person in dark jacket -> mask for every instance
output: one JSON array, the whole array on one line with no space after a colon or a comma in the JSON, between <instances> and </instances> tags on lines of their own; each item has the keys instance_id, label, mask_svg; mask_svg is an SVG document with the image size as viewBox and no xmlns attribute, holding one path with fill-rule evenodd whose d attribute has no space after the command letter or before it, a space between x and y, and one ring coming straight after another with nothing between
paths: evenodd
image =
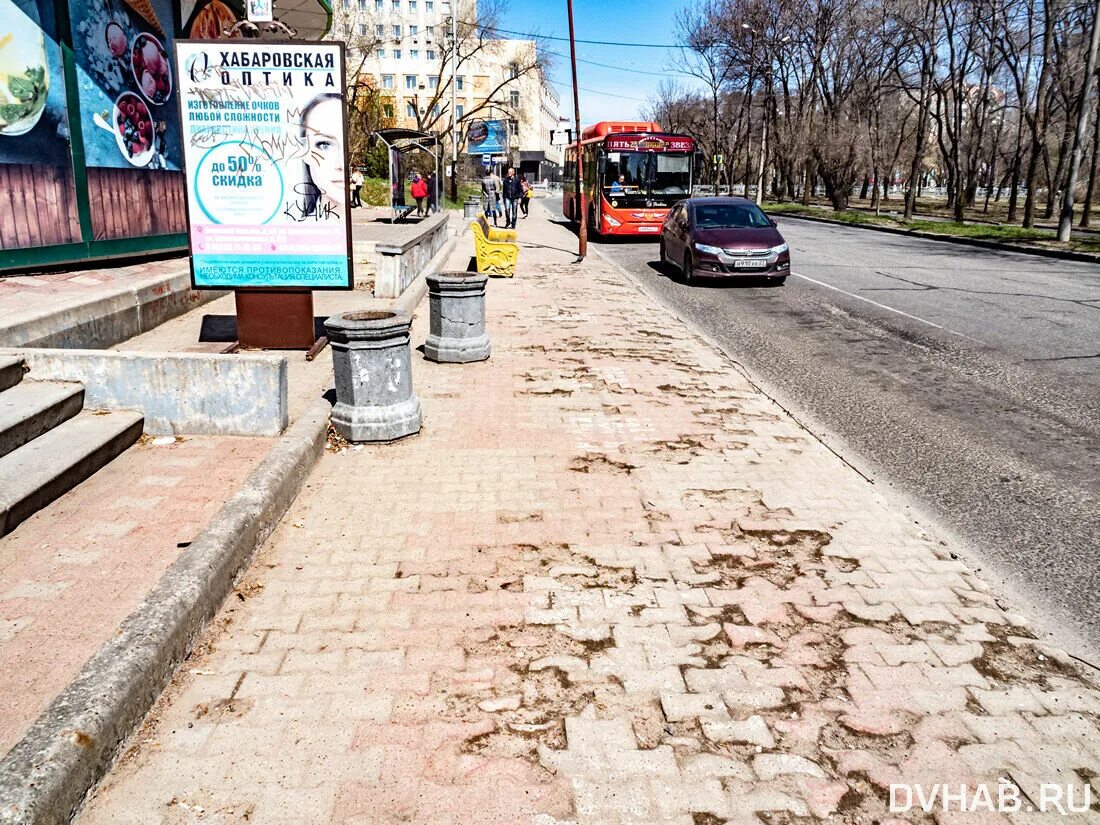
<instances>
[{"instance_id":1,"label":"person in dark jacket","mask_svg":"<svg viewBox=\"0 0 1100 825\"><path fill-rule=\"evenodd\" d=\"M508 168L503 184L503 188L505 219L505 227L512 228L516 227L519 203L523 196L523 190L514 168Z\"/></svg>"},{"instance_id":2,"label":"person in dark jacket","mask_svg":"<svg viewBox=\"0 0 1100 825\"><path fill-rule=\"evenodd\" d=\"M427 180L428 193L427 197L428 213L433 214L439 212L440 190L440 180L433 171L428 173Z\"/></svg>"}]
</instances>

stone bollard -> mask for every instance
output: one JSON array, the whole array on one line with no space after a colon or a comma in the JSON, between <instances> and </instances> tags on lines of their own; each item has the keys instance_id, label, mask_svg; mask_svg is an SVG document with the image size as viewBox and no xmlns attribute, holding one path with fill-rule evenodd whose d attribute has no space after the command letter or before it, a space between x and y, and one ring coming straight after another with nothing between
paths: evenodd
<instances>
[{"instance_id":1,"label":"stone bollard","mask_svg":"<svg viewBox=\"0 0 1100 825\"><path fill-rule=\"evenodd\" d=\"M388 311L361 311L333 316L326 320L325 327L332 348L337 400L330 420L343 437L352 442L395 440L419 432L421 425L421 405L412 388L410 345L411 317Z\"/></svg>"},{"instance_id":2,"label":"stone bollard","mask_svg":"<svg viewBox=\"0 0 1100 825\"><path fill-rule=\"evenodd\" d=\"M466 363L488 359L490 355L490 341L485 329L485 299L487 275L475 272L454 271L431 274L425 277L429 288L430 332L424 346L425 356L433 362Z\"/></svg>"}]
</instances>

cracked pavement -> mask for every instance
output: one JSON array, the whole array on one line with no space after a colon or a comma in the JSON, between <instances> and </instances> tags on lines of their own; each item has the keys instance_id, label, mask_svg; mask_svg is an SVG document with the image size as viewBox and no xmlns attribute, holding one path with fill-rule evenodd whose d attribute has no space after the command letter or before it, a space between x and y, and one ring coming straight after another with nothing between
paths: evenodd
<instances>
[{"instance_id":1,"label":"cracked pavement","mask_svg":"<svg viewBox=\"0 0 1100 825\"><path fill-rule=\"evenodd\" d=\"M1043 621L1042 633L1089 659L1100 643L1100 569L1094 560L1100 525L1100 374L1096 355L1100 332L1100 266L794 220L780 215L780 226L793 252L793 274L783 288L676 283L656 268L657 243L596 243L594 248L623 266L668 307L706 333L875 482L899 489L914 503L914 518L935 523L959 538L958 553L989 580L1014 593Z\"/></svg>"},{"instance_id":2,"label":"cracked pavement","mask_svg":"<svg viewBox=\"0 0 1100 825\"><path fill-rule=\"evenodd\" d=\"M916 523L899 503L865 480L763 394L723 355L599 257L572 266L568 234L535 211L520 227L525 242L515 280L492 280L487 294L492 359L464 366L432 364L414 356L414 380L424 408L424 431L396 444L328 452L202 642L76 821L85 824L220 822L299 823L764 824L829 821L849 823L1081 823L1098 821L1100 805L1077 815L886 813L890 783L1014 783L1031 803L1043 782L1100 790L1100 691L1071 657L1036 640L1027 622L959 559L952 544ZM425 306L414 320L414 340L426 335Z\"/></svg>"}]
</instances>

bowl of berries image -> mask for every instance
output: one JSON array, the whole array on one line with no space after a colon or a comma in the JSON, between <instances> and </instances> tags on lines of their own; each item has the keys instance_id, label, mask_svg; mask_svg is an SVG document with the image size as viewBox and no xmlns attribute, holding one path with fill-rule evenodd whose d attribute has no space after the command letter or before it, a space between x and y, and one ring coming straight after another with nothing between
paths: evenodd
<instances>
[{"instance_id":1,"label":"bowl of berries image","mask_svg":"<svg viewBox=\"0 0 1100 825\"><path fill-rule=\"evenodd\" d=\"M142 167L150 162L155 152L154 123L148 105L137 94L125 92L117 98L113 110L113 124L116 140L123 155L132 165Z\"/></svg>"},{"instance_id":2,"label":"bowl of berries image","mask_svg":"<svg viewBox=\"0 0 1100 825\"><path fill-rule=\"evenodd\" d=\"M152 35L142 33L135 36L131 50L131 62L135 81L143 96L154 105L162 105L168 100L172 91L171 70L167 53L162 44Z\"/></svg>"}]
</instances>

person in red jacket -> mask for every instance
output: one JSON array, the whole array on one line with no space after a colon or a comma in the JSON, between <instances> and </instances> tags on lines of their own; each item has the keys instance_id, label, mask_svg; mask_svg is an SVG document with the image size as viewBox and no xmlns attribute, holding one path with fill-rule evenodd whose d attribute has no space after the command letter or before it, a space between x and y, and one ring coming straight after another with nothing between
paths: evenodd
<instances>
[{"instance_id":1,"label":"person in red jacket","mask_svg":"<svg viewBox=\"0 0 1100 825\"><path fill-rule=\"evenodd\" d=\"M424 201L428 194L428 188L426 183L419 174L414 174L411 186L411 195L416 201L417 207L416 216L426 216Z\"/></svg>"}]
</instances>

